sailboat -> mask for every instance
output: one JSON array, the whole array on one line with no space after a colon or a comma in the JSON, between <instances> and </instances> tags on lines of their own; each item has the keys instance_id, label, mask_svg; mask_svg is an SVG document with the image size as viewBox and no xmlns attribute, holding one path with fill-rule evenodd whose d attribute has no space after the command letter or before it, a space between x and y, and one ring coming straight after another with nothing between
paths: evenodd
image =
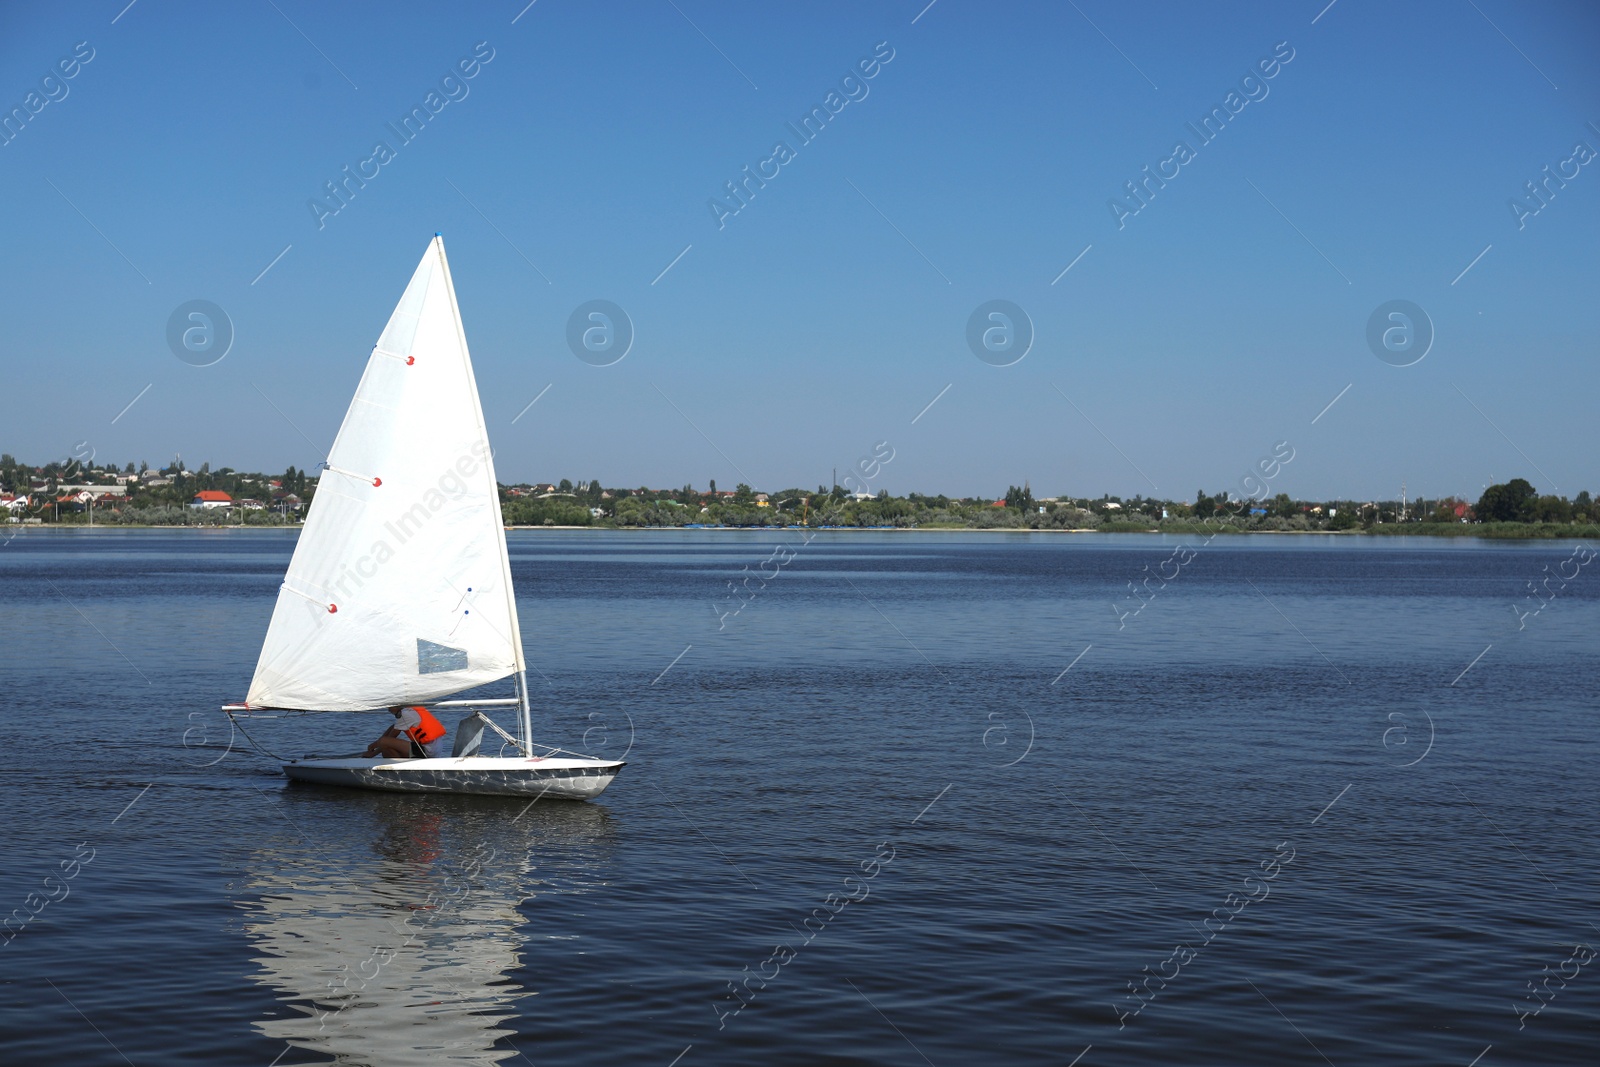
<instances>
[{"instance_id":1,"label":"sailboat","mask_svg":"<svg viewBox=\"0 0 1600 1067\"><path fill-rule=\"evenodd\" d=\"M497 484L484 419L442 237L436 233L375 346L318 481L317 491L285 576L246 699L222 710L373 711L400 705L471 709L456 729L450 756L424 758L308 757L283 764L292 779L369 789L587 799L601 794L624 764L533 744L526 668ZM516 687L514 697L452 700L450 696L510 678ZM516 706L519 720L514 738L481 709ZM504 742L493 756L480 752L486 729Z\"/></svg>"}]
</instances>

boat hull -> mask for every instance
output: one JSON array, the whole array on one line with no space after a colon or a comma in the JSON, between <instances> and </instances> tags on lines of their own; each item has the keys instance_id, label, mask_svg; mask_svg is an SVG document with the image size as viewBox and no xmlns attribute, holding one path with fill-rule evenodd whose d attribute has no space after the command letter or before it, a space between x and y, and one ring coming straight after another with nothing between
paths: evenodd
<instances>
[{"instance_id":1,"label":"boat hull","mask_svg":"<svg viewBox=\"0 0 1600 1067\"><path fill-rule=\"evenodd\" d=\"M386 791L514 796L552 799L585 800L599 796L625 764L619 761L565 758L506 758L475 756L397 760L384 758L308 759L286 763L283 768L289 778L321 784Z\"/></svg>"}]
</instances>

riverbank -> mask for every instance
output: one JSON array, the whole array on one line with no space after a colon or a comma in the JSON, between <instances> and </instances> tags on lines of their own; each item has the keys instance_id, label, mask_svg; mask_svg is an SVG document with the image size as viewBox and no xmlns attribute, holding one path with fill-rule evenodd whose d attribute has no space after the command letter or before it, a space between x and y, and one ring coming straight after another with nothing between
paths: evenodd
<instances>
[{"instance_id":1,"label":"riverbank","mask_svg":"<svg viewBox=\"0 0 1600 1067\"><path fill-rule=\"evenodd\" d=\"M1403 537L1472 538L1488 540L1600 540L1600 525L1496 523L1468 524L1417 523L1376 525L1368 529L1334 530L1292 530L1250 529L1194 523L1169 523L1153 527L1139 527L1129 522L1094 528L977 527L953 525L933 525L900 527L822 526L656 526L622 527L610 525L507 525L506 531L672 532L677 531L740 532L772 532L919 533L1041 534L1060 535L1087 534L1127 535L1158 534L1183 537L1238 536L1268 536ZM12 524L0 534L0 546L23 533L51 531L188 530L210 532L237 530L298 532L304 524L241 524L95 524L65 522L36 525Z\"/></svg>"}]
</instances>

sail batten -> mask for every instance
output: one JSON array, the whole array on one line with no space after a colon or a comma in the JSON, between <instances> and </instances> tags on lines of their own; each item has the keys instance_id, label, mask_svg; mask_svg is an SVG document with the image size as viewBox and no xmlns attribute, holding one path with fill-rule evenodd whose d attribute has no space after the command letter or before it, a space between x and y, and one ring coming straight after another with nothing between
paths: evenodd
<instances>
[{"instance_id":1,"label":"sail batten","mask_svg":"<svg viewBox=\"0 0 1600 1067\"><path fill-rule=\"evenodd\" d=\"M286 574L247 698L249 704L308 710L361 710L434 700L518 673L524 661L491 451L441 237L433 239L372 352L331 449L323 478ZM328 599L323 606L307 593L313 589Z\"/></svg>"}]
</instances>

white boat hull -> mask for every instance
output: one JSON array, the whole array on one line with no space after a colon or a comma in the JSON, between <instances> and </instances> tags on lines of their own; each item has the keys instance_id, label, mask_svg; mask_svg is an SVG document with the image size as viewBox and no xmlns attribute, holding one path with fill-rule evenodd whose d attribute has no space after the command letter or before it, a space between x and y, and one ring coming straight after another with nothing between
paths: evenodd
<instances>
[{"instance_id":1,"label":"white boat hull","mask_svg":"<svg viewBox=\"0 0 1600 1067\"><path fill-rule=\"evenodd\" d=\"M586 800L599 796L625 764L619 761L555 757L539 758L471 756L396 760L387 758L306 759L287 763L282 768L290 778L322 784L388 791L515 796L556 799Z\"/></svg>"}]
</instances>

